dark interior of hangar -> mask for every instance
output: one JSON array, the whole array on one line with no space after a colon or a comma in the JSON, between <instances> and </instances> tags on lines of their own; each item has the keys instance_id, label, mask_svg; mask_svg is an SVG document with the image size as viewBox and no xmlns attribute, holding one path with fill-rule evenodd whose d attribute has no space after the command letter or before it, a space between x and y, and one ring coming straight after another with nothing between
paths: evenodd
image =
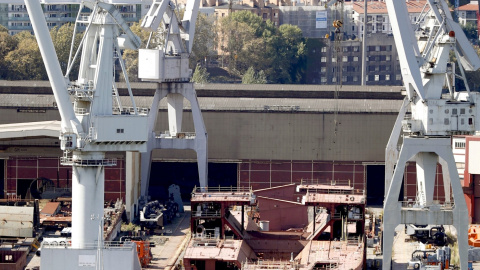
<instances>
[{"instance_id":1,"label":"dark interior of hangar","mask_svg":"<svg viewBox=\"0 0 480 270\"><path fill-rule=\"evenodd\" d=\"M381 206L383 205L385 185L385 165L367 165L367 206ZM399 195L399 201L404 201L404 185L402 182L401 189Z\"/></svg>"},{"instance_id":2,"label":"dark interior of hangar","mask_svg":"<svg viewBox=\"0 0 480 270\"><path fill-rule=\"evenodd\" d=\"M379 206L383 205L384 194L385 184L385 165L367 165L367 206Z\"/></svg>"},{"instance_id":3,"label":"dark interior of hangar","mask_svg":"<svg viewBox=\"0 0 480 270\"><path fill-rule=\"evenodd\" d=\"M199 181L197 163L177 162L152 162L151 167L149 194L152 200L157 200L162 201L166 199L168 192L168 187L173 184L179 185L183 201L190 201L190 195L194 187L199 185ZM237 163L208 163L208 186L217 186L221 185L222 187L237 186Z\"/></svg>"}]
</instances>

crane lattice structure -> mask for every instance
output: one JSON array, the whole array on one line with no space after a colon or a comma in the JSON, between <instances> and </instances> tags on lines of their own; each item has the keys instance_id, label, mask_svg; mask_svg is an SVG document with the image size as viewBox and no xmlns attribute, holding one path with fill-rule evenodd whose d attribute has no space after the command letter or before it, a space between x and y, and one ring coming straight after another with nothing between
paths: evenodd
<instances>
[{"instance_id":1,"label":"crane lattice structure","mask_svg":"<svg viewBox=\"0 0 480 270\"><path fill-rule=\"evenodd\" d=\"M61 159L62 164L72 166L72 245L60 250L42 249L41 269L81 269L85 266L94 266L99 269L139 269L136 248L126 244L120 249L99 243L104 212L104 167L116 165L116 160L104 157L107 151L146 152L141 161L149 160L143 167L142 195L148 195L148 172L150 168L151 151L156 148L196 150L199 158L200 186L207 186L207 136L193 84L189 82L191 75L188 65L188 59L192 46L199 0L189 0L181 22L175 13L175 5L170 0L154 1L141 27L154 31L162 26L166 36L163 47L151 49L140 49L139 56L139 77L148 81L156 81L158 85L149 114L143 114L137 109L122 57L122 49L139 49L142 42L131 30L114 4L101 1L85 1L80 4L80 10L87 6L91 11L89 16L78 15L75 26L82 24L87 26L77 51L73 52L73 40L66 75L62 73L39 0L26 0L26 5L52 87L61 118L60 142L64 155ZM125 77L133 111L124 111L115 83L115 61L119 62ZM163 96L168 98L169 131L162 134L154 134L154 126L157 118L159 101ZM191 103L196 133L187 133L182 131L183 96ZM80 56L79 76L74 82L68 79L73 65Z\"/></svg>"},{"instance_id":2,"label":"crane lattice structure","mask_svg":"<svg viewBox=\"0 0 480 270\"><path fill-rule=\"evenodd\" d=\"M390 269L395 228L400 224L431 225L453 225L457 231L461 269L467 269L468 244L467 240L468 212L451 146L451 136L458 134L474 134L480 125L477 119L480 94L470 92L465 77L464 70L477 70L480 66L480 60L459 25L455 23L445 1L428 0L418 22L424 21L422 27L418 25L414 34L410 20L405 1L387 0L386 2L401 66L407 96L404 101L386 148L384 219L383 248L383 270ZM416 200L413 206L398 201L407 161L415 161L417 169L417 185ZM442 166L445 200L441 204L434 200L437 163ZM454 86L454 65L449 58L451 51L455 54L460 72L459 78L464 80L466 87L465 91L457 91ZM400 149L396 147L403 129L403 143ZM448 89L448 94L442 94L443 89ZM410 115L405 114L408 109L412 110Z\"/></svg>"}]
</instances>

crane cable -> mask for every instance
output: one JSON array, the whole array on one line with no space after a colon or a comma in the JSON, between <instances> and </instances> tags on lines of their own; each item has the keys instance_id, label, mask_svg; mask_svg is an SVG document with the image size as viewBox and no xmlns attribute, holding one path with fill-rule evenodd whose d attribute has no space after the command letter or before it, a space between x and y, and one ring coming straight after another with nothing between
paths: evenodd
<instances>
[{"instance_id":1,"label":"crane cable","mask_svg":"<svg viewBox=\"0 0 480 270\"><path fill-rule=\"evenodd\" d=\"M342 74L343 70L343 52L341 42L343 39L343 32L344 10L344 4L343 0L336 0L335 7L333 25L335 29L334 34L334 60L335 58L334 72L335 83L334 98L334 144L338 129L338 128L339 94L340 89L342 88L343 78Z\"/></svg>"}]
</instances>

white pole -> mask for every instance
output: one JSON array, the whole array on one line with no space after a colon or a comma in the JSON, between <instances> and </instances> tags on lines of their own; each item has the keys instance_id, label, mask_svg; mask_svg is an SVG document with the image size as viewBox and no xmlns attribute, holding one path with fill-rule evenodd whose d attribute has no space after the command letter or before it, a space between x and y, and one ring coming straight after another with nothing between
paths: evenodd
<instances>
[{"instance_id":1,"label":"white pole","mask_svg":"<svg viewBox=\"0 0 480 270\"><path fill-rule=\"evenodd\" d=\"M366 85L366 75L367 77L366 70L366 44L367 24L367 17L368 19L367 12L367 0L364 0L364 16L363 29L362 48L362 76L361 85L364 86Z\"/></svg>"}]
</instances>

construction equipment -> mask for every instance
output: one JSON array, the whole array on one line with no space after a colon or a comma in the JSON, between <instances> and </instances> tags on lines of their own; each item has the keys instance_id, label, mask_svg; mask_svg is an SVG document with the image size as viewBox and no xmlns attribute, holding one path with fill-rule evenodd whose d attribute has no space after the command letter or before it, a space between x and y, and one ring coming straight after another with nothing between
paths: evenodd
<instances>
[{"instance_id":1,"label":"construction equipment","mask_svg":"<svg viewBox=\"0 0 480 270\"><path fill-rule=\"evenodd\" d=\"M412 259L408 263L407 269L418 270L442 270L450 268L451 255L451 251L449 247L442 247L444 248L433 250L417 250L412 253Z\"/></svg>"},{"instance_id":2,"label":"construction equipment","mask_svg":"<svg viewBox=\"0 0 480 270\"><path fill-rule=\"evenodd\" d=\"M457 134L473 134L480 126L477 119L480 97L479 93L471 93L463 70L477 70L480 66L480 59L467 39L460 26L454 22L447 4L444 0L427 0L422 13L416 22L414 34L410 20L405 1L386 0L387 8L394 36L407 95L402 105L386 149L384 219L383 248L384 255L383 270L390 269L395 226L399 224L432 225L453 225L457 232L461 269L467 269L468 244L467 240L468 220L468 212L451 147L451 136ZM417 189L415 203L399 203L398 199L403 180L406 164L410 160L415 161L417 168ZM437 162L442 165L445 199L441 204L434 199ZM463 79L465 86L464 92L454 88L453 78ZM404 134L402 148L398 150L399 139L403 129ZM456 65L450 62L450 53L454 54L457 61ZM460 75L455 75L454 66L459 67ZM448 89L448 94L443 94L444 88ZM409 108L412 114L406 114Z\"/></svg>"},{"instance_id":3,"label":"construction equipment","mask_svg":"<svg viewBox=\"0 0 480 270\"><path fill-rule=\"evenodd\" d=\"M447 242L447 237L445 233L445 230L443 226L430 226L432 225L425 226L410 224L405 224L405 233L412 238L425 244L428 243L433 243L438 246L444 246Z\"/></svg>"}]
</instances>

